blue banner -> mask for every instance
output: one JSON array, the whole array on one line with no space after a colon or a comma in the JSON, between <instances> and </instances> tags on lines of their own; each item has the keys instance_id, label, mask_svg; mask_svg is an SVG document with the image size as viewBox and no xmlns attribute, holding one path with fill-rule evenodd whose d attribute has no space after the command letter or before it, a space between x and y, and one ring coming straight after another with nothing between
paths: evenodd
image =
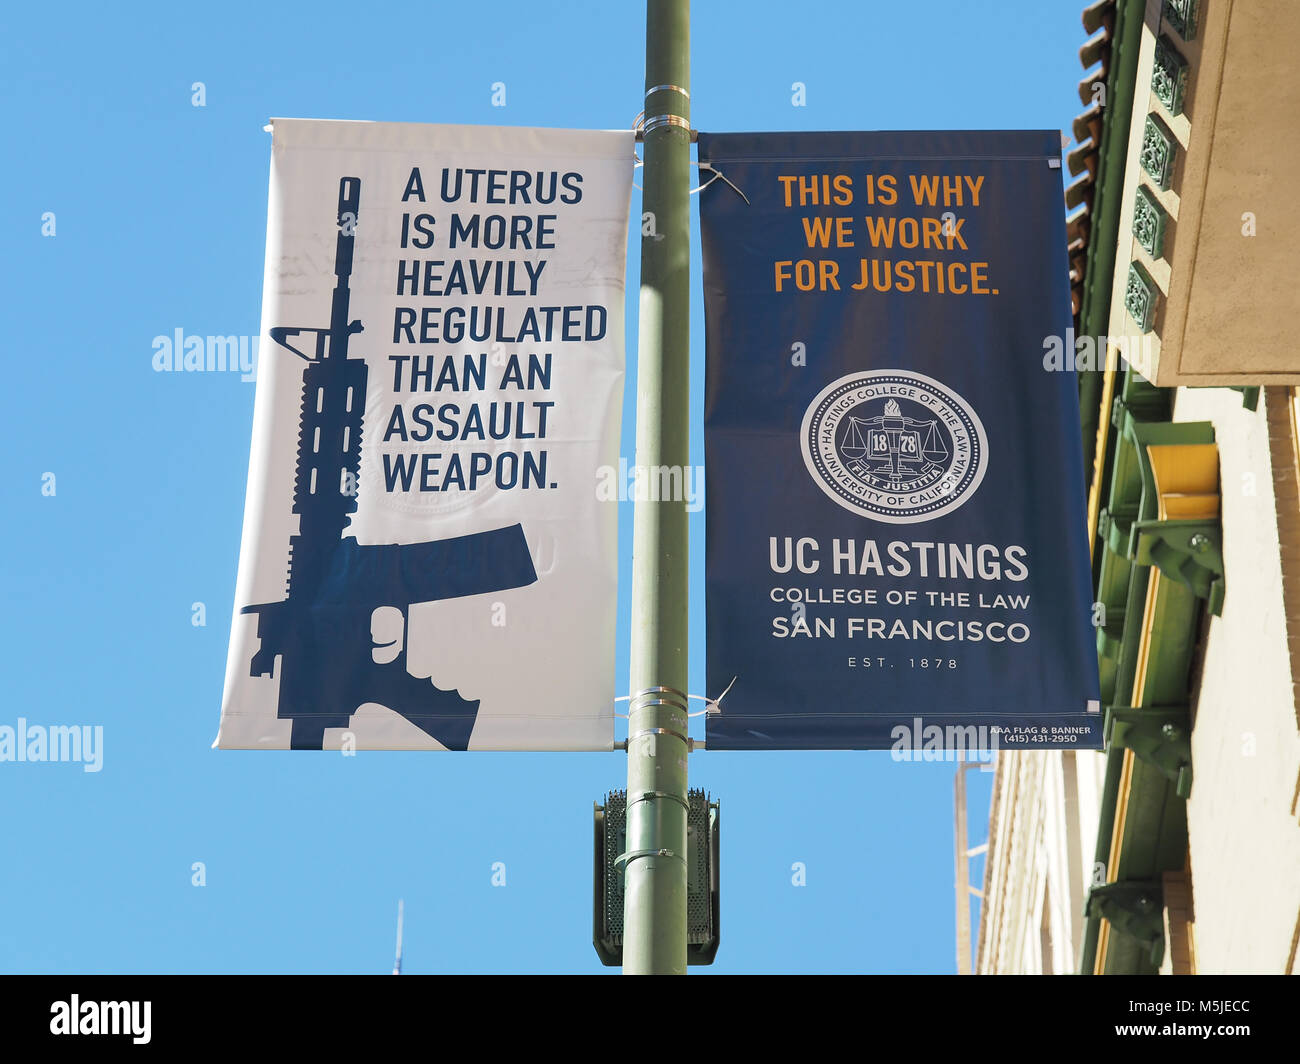
<instances>
[{"instance_id":1,"label":"blue banner","mask_svg":"<svg viewBox=\"0 0 1300 1064\"><path fill-rule=\"evenodd\" d=\"M1043 358L1071 327L1058 131L699 134L700 168L717 174L700 196L707 337L706 393L708 686L714 696L735 682L706 728L710 749L890 749L912 753L967 748L1100 748L1102 736L1076 380Z\"/></svg>"}]
</instances>

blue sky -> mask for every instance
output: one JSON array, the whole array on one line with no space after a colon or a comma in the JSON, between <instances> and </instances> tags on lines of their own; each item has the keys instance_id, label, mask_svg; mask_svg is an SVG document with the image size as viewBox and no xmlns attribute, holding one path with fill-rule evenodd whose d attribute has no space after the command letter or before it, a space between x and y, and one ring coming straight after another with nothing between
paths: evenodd
<instances>
[{"instance_id":1,"label":"blue sky","mask_svg":"<svg viewBox=\"0 0 1300 1064\"><path fill-rule=\"evenodd\" d=\"M151 340L162 333L255 334L259 323L270 137L262 127L273 116L605 128L627 127L642 104L644 11L640 3L342 4L99 5L9 8L0 27L0 89L7 126L0 199L6 206L3 420L11 479L0 536L6 594L0 629L7 694L0 721L104 726L103 771L66 764L0 764L5 856L0 869L0 970L26 972L388 972L399 898L405 899L407 972L589 972L601 970L591 944L591 802L626 783L623 754L274 754L213 751L229 630L255 392L235 375L154 373ZM885 753L699 753L691 757L691 781L722 800L722 948L713 972L946 972L954 970L952 764L893 764ZM692 47L694 124L704 130L1066 128L1077 113L1082 0L695 4ZM703 513L693 516L692 692L703 688ZM692 329L694 462L702 461L703 327L696 242ZM629 259L628 366L623 455L633 458L636 241ZM632 513L621 508L623 594L616 675L626 690ZM982 841L991 774L973 773L972 844ZM806 107L791 106L793 82L806 83ZM506 83L506 107L491 106L493 82ZM206 627L191 625L192 603L206 604ZM193 862L205 863L206 887L191 885ZM195 81L205 83L206 107L190 105ZM807 886L791 885L793 863L806 865ZM506 863L506 887L491 886L496 861ZM44 213L55 213L55 236L42 236ZM53 498L40 490L47 472L57 476Z\"/></svg>"}]
</instances>

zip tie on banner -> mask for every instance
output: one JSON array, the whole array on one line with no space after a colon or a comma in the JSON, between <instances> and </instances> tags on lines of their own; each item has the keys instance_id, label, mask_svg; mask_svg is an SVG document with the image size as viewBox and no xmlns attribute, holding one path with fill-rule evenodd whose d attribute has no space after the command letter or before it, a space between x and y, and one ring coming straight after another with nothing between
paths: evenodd
<instances>
[{"instance_id":1,"label":"zip tie on banner","mask_svg":"<svg viewBox=\"0 0 1300 1064\"><path fill-rule=\"evenodd\" d=\"M751 205L749 200L741 190L725 176L722 172L712 165L707 163L692 164L698 165L701 170L707 170L711 171L713 175L710 179L691 191L691 194L700 191L716 180L720 179L738 193L746 203L747 205Z\"/></svg>"},{"instance_id":2,"label":"zip tie on banner","mask_svg":"<svg viewBox=\"0 0 1300 1064\"><path fill-rule=\"evenodd\" d=\"M667 694L707 702L706 709L692 713L686 713L689 718L722 713L721 703L736 681L737 677L733 678L721 695L714 699L699 695L688 694L684 695L670 688L649 688L635 695L615 697L614 702L630 702L635 697L639 701L650 695ZM688 708L675 700L661 700L657 699L653 702L648 701L643 704L660 704L682 709ZM614 716L627 720L630 715L615 712Z\"/></svg>"},{"instance_id":3,"label":"zip tie on banner","mask_svg":"<svg viewBox=\"0 0 1300 1064\"><path fill-rule=\"evenodd\" d=\"M722 710L721 705L722 699L726 697L736 681L737 677L733 676L732 679L724 690L722 694L715 699L710 699L703 696L687 696L705 701L708 704L704 710L693 713L688 713L688 717L693 717L712 714L721 714Z\"/></svg>"},{"instance_id":4,"label":"zip tie on banner","mask_svg":"<svg viewBox=\"0 0 1300 1064\"><path fill-rule=\"evenodd\" d=\"M688 165L699 168L701 171L708 170L714 175L704 182L689 190L688 195L693 195L701 191L716 180L721 179L741 196L748 206L750 202L743 192L719 170L711 164L691 161ZM644 163L638 155L634 164L634 169L643 167ZM639 190L644 191L640 185L633 181L633 187Z\"/></svg>"},{"instance_id":5,"label":"zip tie on banner","mask_svg":"<svg viewBox=\"0 0 1300 1064\"><path fill-rule=\"evenodd\" d=\"M688 708L687 700L692 697L671 687L656 686L644 689L631 695L616 698L614 702L627 701L631 703L637 703L639 709L648 706L664 706L686 712ZM615 714L624 717L629 715Z\"/></svg>"}]
</instances>

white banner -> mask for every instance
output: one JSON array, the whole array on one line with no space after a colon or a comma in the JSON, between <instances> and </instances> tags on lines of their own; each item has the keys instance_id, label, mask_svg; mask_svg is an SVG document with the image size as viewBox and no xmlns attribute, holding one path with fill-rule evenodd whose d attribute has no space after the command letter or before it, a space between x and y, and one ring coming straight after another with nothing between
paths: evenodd
<instances>
[{"instance_id":1,"label":"white banner","mask_svg":"<svg viewBox=\"0 0 1300 1064\"><path fill-rule=\"evenodd\" d=\"M597 484L617 465L624 366L624 272L634 149L631 133L276 119L273 136L260 362L235 608L217 747L248 749L612 749L617 575L617 507L598 498Z\"/></svg>"}]
</instances>

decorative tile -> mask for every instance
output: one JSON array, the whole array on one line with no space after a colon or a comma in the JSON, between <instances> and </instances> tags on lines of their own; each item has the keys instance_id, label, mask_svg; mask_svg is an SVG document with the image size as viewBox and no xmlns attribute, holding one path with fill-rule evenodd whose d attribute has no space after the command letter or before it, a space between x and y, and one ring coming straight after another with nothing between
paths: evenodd
<instances>
[{"instance_id":1,"label":"decorative tile","mask_svg":"<svg viewBox=\"0 0 1300 1064\"><path fill-rule=\"evenodd\" d=\"M1163 0L1163 15L1173 29L1186 41L1191 41L1196 37L1199 1L1195 0Z\"/></svg>"},{"instance_id":2,"label":"decorative tile","mask_svg":"<svg viewBox=\"0 0 1300 1064\"><path fill-rule=\"evenodd\" d=\"M1182 113L1188 73L1188 62L1180 55L1169 38L1162 35L1155 44L1155 62L1152 79L1152 90L1172 117Z\"/></svg>"},{"instance_id":3,"label":"decorative tile","mask_svg":"<svg viewBox=\"0 0 1300 1064\"><path fill-rule=\"evenodd\" d=\"M1149 114L1146 120L1140 156L1141 164L1157 187L1164 190L1169 188L1174 168L1177 140L1165 124L1154 114Z\"/></svg>"},{"instance_id":4,"label":"decorative tile","mask_svg":"<svg viewBox=\"0 0 1300 1064\"><path fill-rule=\"evenodd\" d=\"M1149 332L1153 327L1158 289L1143 267L1137 261L1130 264L1125 293L1125 307L1143 333Z\"/></svg>"},{"instance_id":5,"label":"decorative tile","mask_svg":"<svg viewBox=\"0 0 1300 1064\"><path fill-rule=\"evenodd\" d=\"M1133 235L1146 252L1154 259L1162 258L1163 244L1167 220L1167 214L1155 197L1143 186L1139 185L1136 190L1132 229Z\"/></svg>"}]
</instances>

